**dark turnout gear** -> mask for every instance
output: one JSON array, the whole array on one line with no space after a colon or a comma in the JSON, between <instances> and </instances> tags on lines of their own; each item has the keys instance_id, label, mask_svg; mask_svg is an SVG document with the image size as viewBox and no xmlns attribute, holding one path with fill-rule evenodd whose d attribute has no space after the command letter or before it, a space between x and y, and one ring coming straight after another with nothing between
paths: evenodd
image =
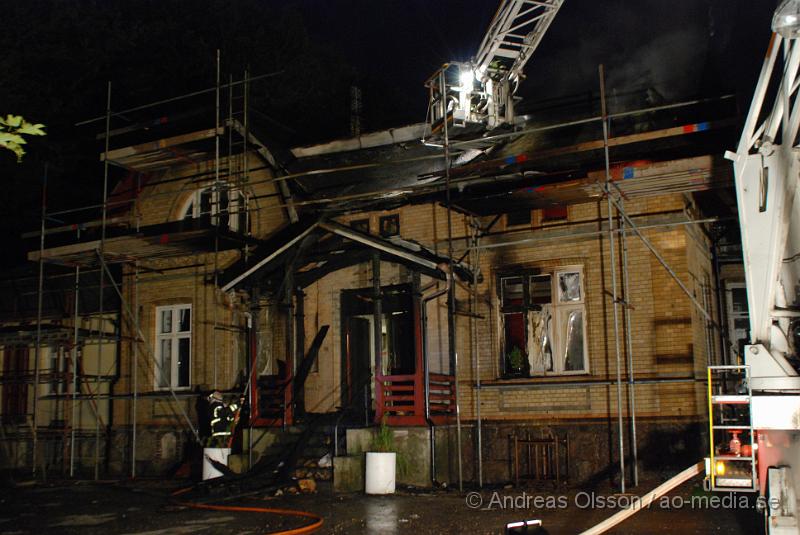
<instances>
[{"instance_id":1,"label":"dark turnout gear","mask_svg":"<svg viewBox=\"0 0 800 535\"><path fill-rule=\"evenodd\" d=\"M232 426L235 420L240 407L238 403L225 404L220 393L216 392L210 396L209 411L211 415L211 420L210 425L212 438L221 437L230 437L232 430Z\"/></svg>"}]
</instances>

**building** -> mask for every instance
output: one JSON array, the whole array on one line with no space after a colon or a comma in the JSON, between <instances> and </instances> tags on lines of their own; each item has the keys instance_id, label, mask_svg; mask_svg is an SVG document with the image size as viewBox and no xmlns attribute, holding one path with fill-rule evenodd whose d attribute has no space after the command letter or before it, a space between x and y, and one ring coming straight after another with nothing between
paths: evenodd
<instances>
[{"instance_id":1,"label":"building","mask_svg":"<svg viewBox=\"0 0 800 535\"><path fill-rule=\"evenodd\" d=\"M68 228L28 255L31 260L105 274L106 291L121 294L115 313L118 341L107 419L99 418L103 443L93 461L100 473L162 474L187 457L203 434L203 396L214 389L249 397L250 413L244 448L264 435L327 413L347 431L346 451L355 459L365 439L358 429L386 421L418 467L408 478L416 484L464 480L498 483L536 471L540 478L566 477L578 483L619 474L621 450L630 469L663 470L702 456L706 420L705 367L729 354L720 302L714 228L731 212L730 171L720 158L733 125L725 102L694 103L613 116L609 138L604 142L600 120L544 125L529 118L522 127L476 138L465 128L444 139L434 126L419 124L291 150L277 151L256 128L231 116L213 128L173 131L173 124L119 135L103 160L126 171L106 202L105 225L87 227L77 240ZM98 392L71 386L52 399L67 403L73 391L90 403ZM62 428L76 428L66 411Z\"/></svg>"}]
</instances>

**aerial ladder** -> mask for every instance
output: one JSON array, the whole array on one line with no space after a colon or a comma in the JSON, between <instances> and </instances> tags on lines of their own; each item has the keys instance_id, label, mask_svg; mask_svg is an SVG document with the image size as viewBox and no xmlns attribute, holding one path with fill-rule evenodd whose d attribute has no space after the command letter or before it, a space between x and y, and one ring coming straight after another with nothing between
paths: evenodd
<instances>
[{"instance_id":1,"label":"aerial ladder","mask_svg":"<svg viewBox=\"0 0 800 535\"><path fill-rule=\"evenodd\" d=\"M515 94L524 75L524 67L534 53L561 6L564 0L503 0L495 14L476 54L470 61L446 63L424 83L429 91L428 119L431 135L436 136L446 119L451 128L464 132L468 130L480 133L505 125L513 125Z\"/></svg>"},{"instance_id":2,"label":"aerial ladder","mask_svg":"<svg viewBox=\"0 0 800 535\"><path fill-rule=\"evenodd\" d=\"M708 370L708 388L710 451L706 463L706 483L714 491L750 491L760 493L756 503L764 511L767 534L800 534L798 495L800 487L800 307L800 169L798 139L800 120L800 42L800 0L785 0L774 13L772 36L737 149L725 155L733 162L750 319L750 339L744 350L744 361L729 366L711 366Z\"/></svg>"}]
</instances>

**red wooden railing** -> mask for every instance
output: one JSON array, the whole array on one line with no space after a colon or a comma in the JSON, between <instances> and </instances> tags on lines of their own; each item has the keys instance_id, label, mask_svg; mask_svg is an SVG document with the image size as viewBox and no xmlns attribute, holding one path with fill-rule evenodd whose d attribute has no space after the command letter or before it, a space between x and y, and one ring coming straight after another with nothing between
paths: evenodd
<instances>
[{"instance_id":1,"label":"red wooden railing","mask_svg":"<svg viewBox=\"0 0 800 535\"><path fill-rule=\"evenodd\" d=\"M259 377L252 386L252 393L254 401L251 416L252 425L257 426L279 427L284 425L291 425L293 420L291 392L292 391L291 378L280 378L276 375Z\"/></svg>"},{"instance_id":2,"label":"red wooden railing","mask_svg":"<svg viewBox=\"0 0 800 535\"><path fill-rule=\"evenodd\" d=\"M400 426L405 425L428 425L425 417L424 378L422 373L411 374L378 376L376 380L376 422L381 422L385 416L388 425ZM442 374L430 374L430 404L431 418L434 423L440 425L447 422L455 413L455 407L454 376Z\"/></svg>"}]
</instances>

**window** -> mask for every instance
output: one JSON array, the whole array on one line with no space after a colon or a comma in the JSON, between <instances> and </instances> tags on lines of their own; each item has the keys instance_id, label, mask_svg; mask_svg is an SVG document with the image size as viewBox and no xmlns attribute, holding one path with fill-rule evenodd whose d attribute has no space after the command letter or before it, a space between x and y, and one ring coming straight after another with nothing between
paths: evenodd
<instances>
[{"instance_id":1,"label":"window","mask_svg":"<svg viewBox=\"0 0 800 535\"><path fill-rule=\"evenodd\" d=\"M193 194L184 210L182 220L198 219L205 224L217 225L235 232L248 233L248 222L247 199L241 191L224 182L197 191Z\"/></svg>"},{"instance_id":2,"label":"window","mask_svg":"<svg viewBox=\"0 0 800 535\"><path fill-rule=\"evenodd\" d=\"M350 223L350 227L360 232L369 233L369 219L365 218L365 219L352 220Z\"/></svg>"},{"instance_id":3,"label":"window","mask_svg":"<svg viewBox=\"0 0 800 535\"><path fill-rule=\"evenodd\" d=\"M501 368L505 377L582 373L588 372L586 337L585 302L582 270L578 267L549 270L527 270L507 275L501 275L499 279L502 340Z\"/></svg>"},{"instance_id":4,"label":"window","mask_svg":"<svg viewBox=\"0 0 800 535\"><path fill-rule=\"evenodd\" d=\"M175 305L175 306L156 307L156 351L155 388L160 389L167 389L186 388L190 387L191 345L191 305Z\"/></svg>"},{"instance_id":5,"label":"window","mask_svg":"<svg viewBox=\"0 0 800 535\"><path fill-rule=\"evenodd\" d=\"M379 217L379 228L380 236L386 238L399 235L400 233L400 227L399 214L392 215Z\"/></svg>"},{"instance_id":6,"label":"window","mask_svg":"<svg viewBox=\"0 0 800 535\"><path fill-rule=\"evenodd\" d=\"M509 212L506 216L506 226L513 226L530 225L532 220L530 210L524 210L520 211Z\"/></svg>"},{"instance_id":7,"label":"window","mask_svg":"<svg viewBox=\"0 0 800 535\"><path fill-rule=\"evenodd\" d=\"M563 221L568 219L568 215L567 206L562 205L558 206L547 207L542 209L542 222L544 223L558 221Z\"/></svg>"}]
</instances>

